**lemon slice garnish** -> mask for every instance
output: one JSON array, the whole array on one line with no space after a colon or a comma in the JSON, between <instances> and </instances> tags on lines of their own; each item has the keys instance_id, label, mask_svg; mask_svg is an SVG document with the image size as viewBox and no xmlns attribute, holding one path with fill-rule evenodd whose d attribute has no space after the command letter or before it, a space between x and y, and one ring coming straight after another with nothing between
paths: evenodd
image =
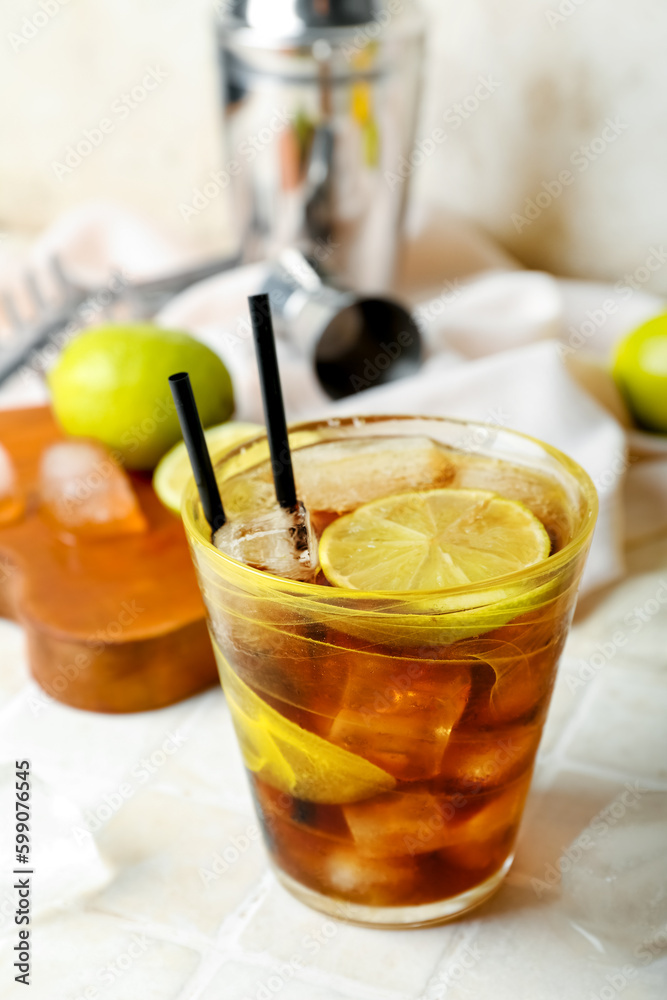
<instances>
[{"instance_id":1,"label":"lemon slice garnish","mask_svg":"<svg viewBox=\"0 0 667 1000\"><path fill-rule=\"evenodd\" d=\"M344 804L358 801L394 789L396 782L394 777L376 765L298 726L271 707L234 673L217 648L216 652L225 694L230 710L246 767L269 785L302 800L324 804Z\"/></svg>"},{"instance_id":2,"label":"lemon slice garnish","mask_svg":"<svg viewBox=\"0 0 667 1000\"><path fill-rule=\"evenodd\" d=\"M329 525L322 534L319 549L320 565L329 582L336 586L365 591L433 591L465 586L495 579L526 568L547 558L550 551L550 538L540 520L523 504L488 491L444 488L414 493L398 494L365 504Z\"/></svg>"},{"instance_id":3,"label":"lemon slice garnish","mask_svg":"<svg viewBox=\"0 0 667 1000\"><path fill-rule=\"evenodd\" d=\"M192 475L192 471L185 444L181 441L166 453L158 464L153 477L153 486L159 498L166 507L176 513L180 513L181 502L185 486ZM261 433L264 429L259 425L234 421L228 422L208 428L204 433L209 450L212 455L224 449L231 449Z\"/></svg>"}]
</instances>

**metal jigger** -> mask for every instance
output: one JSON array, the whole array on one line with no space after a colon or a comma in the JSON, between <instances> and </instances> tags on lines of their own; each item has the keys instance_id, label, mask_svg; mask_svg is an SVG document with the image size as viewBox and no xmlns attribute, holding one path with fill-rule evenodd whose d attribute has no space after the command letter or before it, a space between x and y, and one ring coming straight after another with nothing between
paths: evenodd
<instances>
[{"instance_id":1,"label":"metal jigger","mask_svg":"<svg viewBox=\"0 0 667 1000\"><path fill-rule=\"evenodd\" d=\"M418 369L421 358L421 336L415 321L401 305L384 296L365 296L324 284L314 261L296 249L286 249L277 257L262 290L269 295L279 334L312 360L320 383L331 398L336 399L407 376Z\"/></svg>"}]
</instances>

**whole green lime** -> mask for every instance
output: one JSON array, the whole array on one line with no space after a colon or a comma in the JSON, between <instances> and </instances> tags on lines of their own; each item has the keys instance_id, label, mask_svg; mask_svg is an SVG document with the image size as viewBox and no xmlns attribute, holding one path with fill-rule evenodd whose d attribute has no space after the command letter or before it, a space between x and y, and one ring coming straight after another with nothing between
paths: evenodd
<instances>
[{"instance_id":1,"label":"whole green lime","mask_svg":"<svg viewBox=\"0 0 667 1000\"><path fill-rule=\"evenodd\" d=\"M127 325L105 325L81 334L63 352L48 378L55 415L66 432L72 435L92 437L101 441L118 454L130 469L152 469L166 451L180 439L181 434L167 376L181 371L188 371L204 428L229 419L234 407L233 389L229 373L220 358L210 349L185 332L162 329L150 323Z\"/></svg>"},{"instance_id":2,"label":"whole green lime","mask_svg":"<svg viewBox=\"0 0 667 1000\"><path fill-rule=\"evenodd\" d=\"M616 348L613 364L613 375L633 415L639 424L650 430L667 433L667 313L653 318L628 335Z\"/></svg>"}]
</instances>

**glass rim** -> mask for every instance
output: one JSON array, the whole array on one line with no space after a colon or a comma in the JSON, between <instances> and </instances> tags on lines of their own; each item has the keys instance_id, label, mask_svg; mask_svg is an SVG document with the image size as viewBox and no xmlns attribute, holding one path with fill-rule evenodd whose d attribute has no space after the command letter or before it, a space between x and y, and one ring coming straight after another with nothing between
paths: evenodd
<instances>
[{"instance_id":1,"label":"glass rim","mask_svg":"<svg viewBox=\"0 0 667 1000\"><path fill-rule=\"evenodd\" d=\"M201 531L193 515L194 503L200 504L194 476L190 476L184 490L181 506L181 514L186 534L209 551L223 572L238 574L243 578L262 581L264 585L288 586L299 597L337 597L357 601L393 600L401 602L484 593L501 585L517 584L541 575L547 565L554 571L565 565L579 553L593 535L599 508L598 494L592 479L582 466L562 451L531 435L498 425L460 418L411 414L362 414L352 416L320 418L288 425L288 434L304 431L357 425L354 421L423 421L485 429L490 428L536 445L573 476L581 490L586 504L586 511L578 530L562 549L546 559L509 574L457 587L428 590L393 591L365 591L342 587L293 580L257 569L235 559L216 547L209 536ZM222 461L241 453L249 447L267 440L267 434L265 430L233 447L212 456L214 468Z\"/></svg>"}]
</instances>

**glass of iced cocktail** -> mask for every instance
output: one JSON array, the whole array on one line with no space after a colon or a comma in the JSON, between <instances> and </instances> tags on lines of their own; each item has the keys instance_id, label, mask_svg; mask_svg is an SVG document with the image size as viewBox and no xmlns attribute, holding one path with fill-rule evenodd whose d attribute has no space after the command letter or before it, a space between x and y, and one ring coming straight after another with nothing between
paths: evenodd
<instances>
[{"instance_id":1,"label":"glass of iced cocktail","mask_svg":"<svg viewBox=\"0 0 667 1000\"><path fill-rule=\"evenodd\" d=\"M301 900L325 912L370 925L413 926L441 922L478 904L498 887L509 868L560 655L566 637L596 516L596 492L587 474L561 452L519 433L447 419L408 417L366 417L300 424L289 431L298 497L307 507L319 544L319 569L307 583L270 572L271 556L247 566L214 546L194 483L184 496L184 521L208 615L212 641L272 863L280 881ZM228 521L250 522L276 504L267 439L263 436L214 458L215 472Z\"/></svg>"}]
</instances>

